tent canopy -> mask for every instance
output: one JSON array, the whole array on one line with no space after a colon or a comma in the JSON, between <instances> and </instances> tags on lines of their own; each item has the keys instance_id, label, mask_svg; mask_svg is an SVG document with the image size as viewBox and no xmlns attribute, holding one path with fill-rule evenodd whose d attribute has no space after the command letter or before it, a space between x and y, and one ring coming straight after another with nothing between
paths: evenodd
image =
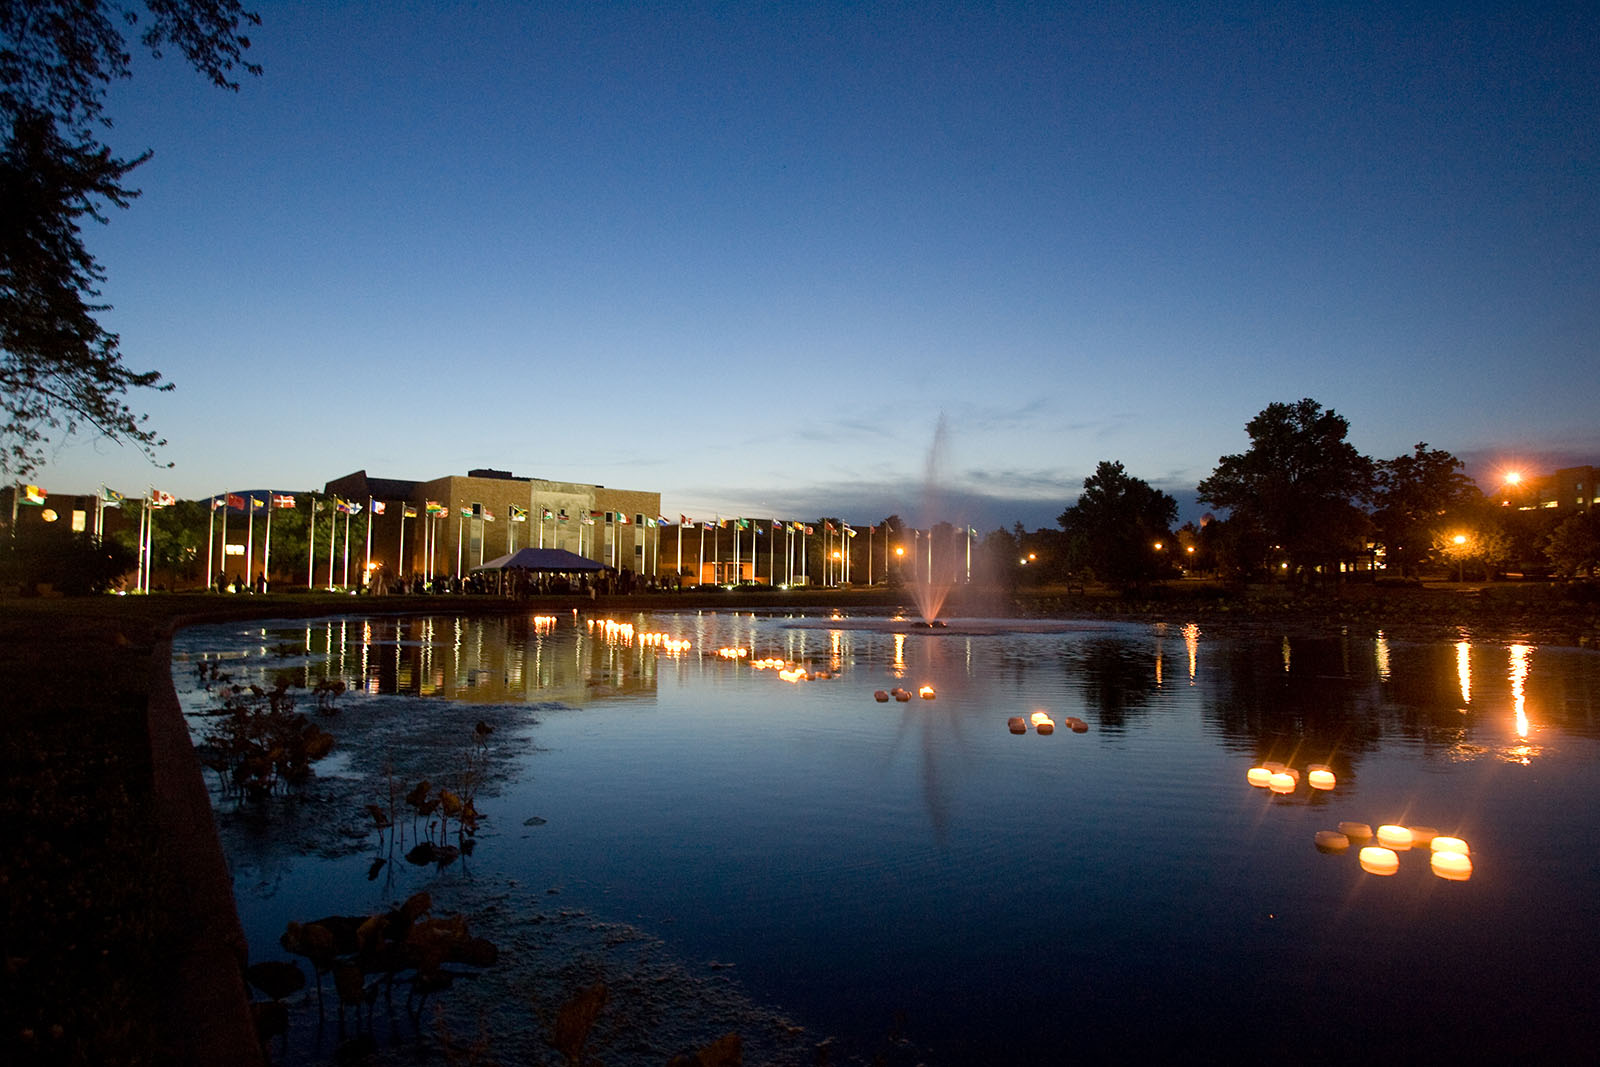
<instances>
[{"instance_id":1,"label":"tent canopy","mask_svg":"<svg viewBox=\"0 0 1600 1067\"><path fill-rule=\"evenodd\" d=\"M607 569L604 564L562 549L529 547L485 562L473 570L510 570L514 569L541 572L591 572Z\"/></svg>"}]
</instances>

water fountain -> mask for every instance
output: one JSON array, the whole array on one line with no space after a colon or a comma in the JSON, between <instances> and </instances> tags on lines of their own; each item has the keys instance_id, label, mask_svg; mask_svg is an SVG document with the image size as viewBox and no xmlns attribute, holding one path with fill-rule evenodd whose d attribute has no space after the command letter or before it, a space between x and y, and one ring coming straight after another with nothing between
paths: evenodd
<instances>
[{"instance_id":1,"label":"water fountain","mask_svg":"<svg viewBox=\"0 0 1600 1067\"><path fill-rule=\"evenodd\" d=\"M954 583L953 577L942 577L935 563L933 542L935 521L941 507L940 487L944 484L944 469L947 444L947 426L945 414L940 413L925 463L920 518L926 533L925 544L917 531L913 530L915 542L909 566L908 584L918 609L921 628L945 627L939 617L945 601Z\"/></svg>"}]
</instances>

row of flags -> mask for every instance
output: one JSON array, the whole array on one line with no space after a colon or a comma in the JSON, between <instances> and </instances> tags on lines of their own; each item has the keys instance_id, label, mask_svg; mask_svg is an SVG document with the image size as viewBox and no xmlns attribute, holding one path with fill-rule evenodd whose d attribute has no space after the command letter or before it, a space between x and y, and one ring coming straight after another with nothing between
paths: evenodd
<instances>
[{"instance_id":1,"label":"row of flags","mask_svg":"<svg viewBox=\"0 0 1600 1067\"><path fill-rule=\"evenodd\" d=\"M742 518L720 518L698 522L685 515L679 514L679 525L684 529L702 528L707 530L718 529L753 530L757 534L763 533L764 521ZM770 520L770 529L775 532L792 532L812 536L816 535L816 526L797 520L782 520L774 518ZM841 533L848 538L855 538L860 531L845 522L836 527L832 521L823 520L821 525L825 533ZM876 532L878 526L871 525L866 528L869 532ZM663 517L660 521L665 525L668 521Z\"/></svg>"},{"instance_id":2,"label":"row of flags","mask_svg":"<svg viewBox=\"0 0 1600 1067\"><path fill-rule=\"evenodd\" d=\"M292 509L298 506L297 496L287 493L269 493L265 500L253 494L225 493L212 499L212 511L224 507L242 511L256 509ZM678 525L684 529L730 529L763 531L764 521L739 517L697 521L680 513ZM578 521L591 526L603 519L607 524L628 525L635 522L626 513L594 510L579 514ZM787 531L811 536L816 534L816 526L801 521L770 519L770 529L775 532ZM49 495L41 486L22 485L20 503L42 506ZM495 515L480 502L460 507L460 518L495 521ZM336 513L354 516L364 510L364 504L335 496L331 498ZM173 494L152 488L147 499L149 507L172 507L177 502ZM98 496L102 507L120 507L125 495L102 485ZM565 509L538 508L540 521L569 522L571 518ZM859 531L846 522L837 526L825 519L821 524L824 531L854 538ZM448 515L450 508L439 501L427 500L423 509L428 517L437 519ZM531 509L508 505L508 519L513 522L527 522ZM642 517L637 521L649 528L673 525L665 515L654 518ZM387 502L369 499L371 515L387 514ZM416 518L419 513L416 506L401 502L402 518ZM866 527L871 533L878 529L874 525Z\"/></svg>"},{"instance_id":3,"label":"row of flags","mask_svg":"<svg viewBox=\"0 0 1600 1067\"><path fill-rule=\"evenodd\" d=\"M20 485L20 503L35 506L44 506L48 497L46 490L36 484ZM120 508L125 499L124 494L103 485L97 495L97 501L100 506L106 508ZM150 507L159 508L173 506L178 502L174 494L152 488L144 502Z\"/></svg>"}]
</instances>

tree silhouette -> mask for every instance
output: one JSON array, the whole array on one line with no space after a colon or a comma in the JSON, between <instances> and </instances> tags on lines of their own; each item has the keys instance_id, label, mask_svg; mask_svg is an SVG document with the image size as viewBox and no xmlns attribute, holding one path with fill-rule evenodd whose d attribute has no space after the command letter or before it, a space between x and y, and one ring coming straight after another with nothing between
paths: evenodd
<instances>
[{"instance_id":1,"label":"tree silhouette","mask_svg":"<svg viewBox=\"0 0 1600 1067\"><path fill-rule=\"evenodd\" d=\"M167 388L156 371L133 371L122 364L117 335L104 329L96 316L108 307L96 302L105 273L83 244L81 221L106 222L103 206L125 207L139 194L124 181L150 154L119 160L98 138L110 121L104 114L104 96L111 81L132 75L125 31L140 27L139 41L157 57L170 45L218 87L237 89L230 76L237 65L254 74L260 69L241 58L251 42L239 30L260 20L233 0L147 0L143 25L135 6L99 0L6 0L0 3L0 350L0 390L5 412L0 428L0 472L20 478L40 466L49 440L86 429L138 447L151 457L162 442L123 398L131 388Z\"/></svg>"},{"instance_id":2,"label":"tree silhouette","mask_svg":"<svg viewBox=\"0 0 1600 1067\"><path fill-rule=\"evenodd\" d=\"M1177 504L1170 495L1155 489L1141 479L1128 475L1121 462L1101 461L1094 474L1084 480L1084 493L1057 519L1071 544L1075 544L1096 577L1104 581L1125 585L1147 581L1170 569L1170 554L1176 544L1169 529L1177 514Z\"/></svg>"},{"instance_id":3,"label":"tree silhouette","mask_svg":"<svg viewBox=\"0 0 1600 1067\"><path fill-rule=\"evenodd\" d=\"M1436 532L1450 518L1476 507L1482 500L1475 483L1462 472L1464 464L1449 452L1429 449L1425 442L1416 444L1413 454L1374 463L1374 523L1387 551L1388 567L1406 577L1428 560Z\"/></svg>"},{"instance_id":4,"label":"tree silhouette","mask_svg":"<svg viewBox=\"0 0 1600 1067\"><path fill-rule=\"evenodd\" d=\"M1212 475L1198 483L1198 500L1231 511L1230 521L1261 533L1268 551L1281 550L1292 574L1297 577L1308 567L1336 562L1357 549L1369 521L1358 503L1371 491L1373 463L1346 440L1348 421L1308 397L1294 404L1272 403L1245 426L1252 445L1245 453L1222 456Z\"/></svg>"}]
</instances>

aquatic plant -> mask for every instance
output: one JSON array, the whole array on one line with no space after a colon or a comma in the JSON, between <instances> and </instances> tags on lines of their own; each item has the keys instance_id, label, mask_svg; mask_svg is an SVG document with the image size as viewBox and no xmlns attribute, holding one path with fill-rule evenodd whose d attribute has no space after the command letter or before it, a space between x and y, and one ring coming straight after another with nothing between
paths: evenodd
<instances>
[{"instance_id":1,"label":"aquatic plant","mask_svg":"<svg viewBox=\"0 0 1600 1067\"><path fill-rule=\"evenodd\" d=\"M298 787L312 776L311 764L327 755L334 745L334 737L294 711L295 701L286 682L280 680L271 691L258 686L223 686L219 691L221 706L217 713L221 720L207 731L200 751L204 763L223 777L224 789L238 789L251 799L262 799L272 794L279 786Z\"/></svg>"},{"instance_id":2,"label":"aquatic plant","mask_svg":"<svg viewBox=\"0 0 1600 1067\"><path fill-rule=\"evenodd\" d=\"M393 910L368 916L328 916L310 923L289 922L279 944L289 953L308 959L314 970L319 1020L325 1019L324 975L331 975L338 1000L340 1030L344 1030L346 1009L354 1010L358 1025L371 1023L371 1009L381 994L392 1005L393 986L397 981L407 984L405 1007L416 1025L428 997L451 987L455 980L497 963L500 950L490 941L472 935L463 916L433 917L432 897L421 891Z\"/></svg>"}]
</instances>

